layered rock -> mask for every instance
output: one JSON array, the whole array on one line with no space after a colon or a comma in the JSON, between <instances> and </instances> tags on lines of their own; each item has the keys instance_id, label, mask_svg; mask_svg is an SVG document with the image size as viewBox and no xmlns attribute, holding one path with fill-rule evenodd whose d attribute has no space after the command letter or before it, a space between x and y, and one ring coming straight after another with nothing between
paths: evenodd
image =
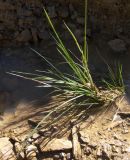
<instances>
[{"instance_id":1,"label":"layered rock","mask_svg":"<svg viewBox=\"0 0 130 160\"><path fill-rule=\"evenodd\" d=\"M43 1L37 0L38 1L32 0L19 0L21 1L13 0L9 0L7 1L1 0L0 5L0 46L6 45L17 44L26 44L32 42L36 43L44 39L45 39L48 29L48 25L47 25L45 17L43 13L43 6L47 9L50 16L56 24L58 20L66 19L66 21L70 21L78 25L79 29L83 24L83 20L84 2L82 1L67 0L67 1L58 0L46 1L48 0ZM89 16L89 23L91 28L93 32L105 32L112 31L109 33L116 34L122 32L125 34L130 35L130 29L129 31L130 25L129 19L130 11L130 2L127 0L122 1L116 0L108 0L110 1L102 0L95 0L91 1L89 0L88 8L89 8L88 14ZM45 32L45 36L43 35Z\"/></svg>"}]
</instances>

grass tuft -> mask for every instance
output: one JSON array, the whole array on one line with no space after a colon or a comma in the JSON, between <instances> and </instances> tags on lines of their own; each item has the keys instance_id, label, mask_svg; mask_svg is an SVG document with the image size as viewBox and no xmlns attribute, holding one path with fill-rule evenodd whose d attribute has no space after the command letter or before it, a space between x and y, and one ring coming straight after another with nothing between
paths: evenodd
<instances>
[{"instance_id":1,"label":"grass tuft","mask_svg":"<svg viewBox=\"0 0 130 160\"><path fill-rule=\"evenodd\" d=\"M34 74L18 72L13 72L9 74L11 74L23 77L24 79L28 75L29 75L28 79L30 79L39 83L44 87L54 88L55 91L60 95L64 95L65 99L65 102L51 110L50 111L47 116L43 118L43 119L38 125L35 129L36 130L40 124L44 121L56 111L58 110L60 115L56 118L58 118L71 109L76 107L80 108L81 106L85 106L86 109L91 107L108 105L114 101L119 96L124 93L124 86L122 74L122 66L118 64L118 68L116 74L112 71L112 69L108 65L109 75L111 81L109 82L105 80L102 82L105 83L105 88L101 89L98 88L94 82L89 69L88 64L88 50L86 38L87 28L87 0L85 0L85 10L84 41L84 45L80 46L77 39L70 28L69 28L67 24L65 22L64 24L66 28L72 37L75 43L75 46L78 48L81 59L77 63L73 57L72 56L71 52L64 44L58 33L55 28L45 8L44 12L49 24L52 29L54 36L55 41L57 46L57 50L62 57L63 57L65 61L68 65L70 70L70 73L63 73L42 55L40 53L33 49L32 50L46 61L50 67L50 69L46 72L38 71L38 74Z\"/></svg>"}]
</instances>

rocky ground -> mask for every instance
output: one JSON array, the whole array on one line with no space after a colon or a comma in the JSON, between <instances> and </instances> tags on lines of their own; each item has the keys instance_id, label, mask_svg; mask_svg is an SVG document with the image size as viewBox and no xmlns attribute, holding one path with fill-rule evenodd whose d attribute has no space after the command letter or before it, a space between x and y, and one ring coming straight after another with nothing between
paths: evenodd
<instances>
[{"instance_id":1,"label":"rocky ground","mask_svg":"<svg viewBox=\"0 0 130 160\"><path fill-rule=\"evenodd\" d=\"M110 107L106 108L101 111L97 113L91 112L88 111L87 116L84 120L78 122L76 117L70 120L68 119L68 115L65 116L68 121L67 125L62 126L61 124L53 124L45 128L44 128L42 123L36 132L30 135L30 132L32 132L34 127L38 124L45 114L46 106L38 107L30 105L26 111L26 112L21 111L19 108L14 121L14 118L10 118L10 122L6 123L6 127L3 126L1 131L0 146L1 159L4 160L24 159L31 160L47 160L56 159L63 160L61 159L68 160L76 159L79 160L97 160L95 159L102 160L108 159L119 160L130 160L130 106L128 102L124 99L118 101ZM53 102L48 105L52 106ZM24 114L27 112L29 114Z\"/></svg>"},{"instance_id":2,"label":"rocky ground","mask_svg":"<svg viewBox=\"0 0 130 160\"><path fill-rule=\"evenodd\" d=\"M25 159L29 160L56 159L77 159L82 160L89 159L93 160L100 159L105 160L109 159L118 160L130 160L130 125L129 127L130 119L130 106L128 102L124 100L98 112L97 108L89 111L87 110L83 111L78 111L78 117L76 110L75 112L63 117L58 123L51 124L50 121L58 115L53 115L48 121L40 125L37 132L30 135L35 127L46 114L49 108L61 103L54 97L46 97L49 91L41 88L36 87L38 84L15 77L9 75L5 73L14 70L32 72L36 69L40 69L45 70L48 66L42 62L42 60L30 51L29 46L21 48L11 48L1 49L0 62L1 60L0 73L0 106L3 113L0 118L0 128L1 132L0 137L0 155L3 160ZM105 38L97 35L93 41L91 36L89 37L89 51L90 69L101 78L105 71L104 63L99 57L103 55L110 63L116 59L120 58L125 70L125 82L127 86L127 97L129 97L129 49L129 42L127 38L122 37L114 39ZM56 54L55 43L49 40L50 41L44 41L44 45L42 47L36 46L32 46L46 56L46 52L48 53L48 57L52 58L57 57L57 61L61 58ZM70 38L68 46L77 53ZM100 55L92 53L97 52L97 47ZM78 38L82 38L80 34Z\"/></svg>"}]
</instances>

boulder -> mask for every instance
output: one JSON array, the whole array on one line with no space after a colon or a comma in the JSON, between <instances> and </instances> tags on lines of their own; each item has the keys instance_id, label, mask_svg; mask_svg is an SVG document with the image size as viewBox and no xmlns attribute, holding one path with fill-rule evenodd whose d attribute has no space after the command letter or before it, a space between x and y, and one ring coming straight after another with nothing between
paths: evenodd
<instances>
[{"instance_id":1,"label":"boulder","mask_svg":"<svg viewBox=\"0 0 130 160\"><path fill-rule=\"evenodd\" d=\"M10 142L8 137L2 137L4 138L0 138L0 160L15 160L16 159L15 155L13 151L13 146L11 142Z\"/></svg>"},{"instance_id":2,"label":"boulder","mask_svg":"<svg viewBox=\"0 0 130 160\"><path fill-rule=\"evenodd\" d=\"M72 142L68 140L64 139L58 139L56 138L54 139L47 143L47 144L45 147L43 143L40 144L40 148L42 152L57 151L65 150L69 150L72 149Z\"/></svg>"},{"instance_id":3,"label":"boulder","mask_svg":"<svg viewBox=\"0 0 130 160\"><path fill-rule=\"evenodd\" d=\"M116 39L109 41L108 44L111 50L116 53L125 53L127 50L126 45L124 41L120 39Z\"/></svg>"}]
</instances>

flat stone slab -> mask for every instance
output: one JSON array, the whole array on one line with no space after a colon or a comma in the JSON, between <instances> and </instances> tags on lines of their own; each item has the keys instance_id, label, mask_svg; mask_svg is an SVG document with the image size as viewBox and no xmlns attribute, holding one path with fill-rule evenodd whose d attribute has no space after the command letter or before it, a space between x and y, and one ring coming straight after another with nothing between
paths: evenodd
<instances>
[{"instance_id":1,"label":"flat stone slab","mask_svg":"<svg viewBox=\"0 0 130 160\"><path fill-rule=\"evenodd\" d=\"M16 158L13 151L13 146L9 140L9 138L7 137L2 137L4 138L0 138L0 160L15 160Z\"/></svg>"},{"instance_id":2,"label":"flat stone slab","mask_svg":"<svg viewBox=\"0 0 130 160\"><path fill-rule=\"evenodd\" d=\"M57 138L54 139L49 142L48 142L46 146L45 147L43 143L42 145L41 143L40 148L42 152L57 151L66 150L72 149L72 142L68 140L64 139L55 139Z\"/></svg>"}]
</instances>

